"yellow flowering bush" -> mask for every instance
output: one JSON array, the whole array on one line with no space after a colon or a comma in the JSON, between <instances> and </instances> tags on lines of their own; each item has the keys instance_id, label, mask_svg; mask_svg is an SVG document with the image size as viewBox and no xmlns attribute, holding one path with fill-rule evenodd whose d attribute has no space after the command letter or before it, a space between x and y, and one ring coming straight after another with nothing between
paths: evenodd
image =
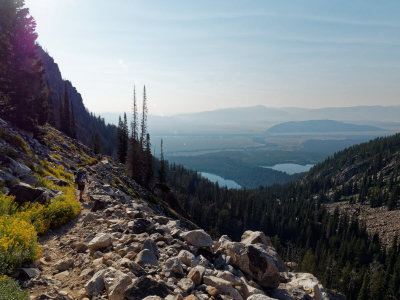
<instances>
[{"instance_id":1,"label":"yellow flowering bush","mask_svg":"<svg viewBox=\"0 0 400 300\"><path fill-rule=\"evenodd\" d=\"M40 257L40 248L37 242L37 234L33 225L15 216L0 216L0 273L5 273L20 265L25 262L36 260Z\"/></svg>"}]
</instances>

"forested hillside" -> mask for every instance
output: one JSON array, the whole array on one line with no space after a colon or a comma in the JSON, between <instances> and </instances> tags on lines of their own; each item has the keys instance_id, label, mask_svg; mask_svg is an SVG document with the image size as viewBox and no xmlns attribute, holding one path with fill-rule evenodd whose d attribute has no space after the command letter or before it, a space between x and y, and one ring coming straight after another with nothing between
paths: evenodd
<instances>
[{"instance_id":1,"label":"forested hillside","mask_svg":"<svg viewBox=\"0 0 400 300\"><path fill-rule=\"evenodd\" d=\"M196 223L215 234L227 234L232 237L238 239L243 229L263 230L267 235L275 236L274 242L286 260L299 262L299 269L312 272L318 276L327 287L336 289L344 293L350 299L395 299L400 296L400 254L397 239L394 239L391 246L387 248L383 247L377 234L373 235L368 234L365 225L345 214L339 215L339 210L330 215L325 208L323 203L342 199L343 186L348 186L351 178L361 178L361 181L353 181L352 187L361 184L358 190L364 190L357 201L368 201L373 204L380 199L386 199L392 203L391 209L396 209L399 195L395 192L398 188L398 156L399 135L377 139L368 143L349 148L313 168L303 180L281 186L266 187L252 190L229 190L210 183L196 173L175 165L170 165L168 171L169 182L178 195L179 202ZM373 184L366 180L364 185L364 178L374 178ZM379 188L375 185L380 182Z\"/></svg>"}]
</instances>

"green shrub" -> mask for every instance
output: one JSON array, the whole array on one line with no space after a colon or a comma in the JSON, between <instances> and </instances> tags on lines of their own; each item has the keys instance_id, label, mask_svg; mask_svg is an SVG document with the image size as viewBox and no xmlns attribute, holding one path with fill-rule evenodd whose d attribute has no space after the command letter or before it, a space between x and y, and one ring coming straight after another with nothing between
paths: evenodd
<instances>
[{"instance_id":1,"label":"green shrub","mask_svg":"<svg viewBox=\"0 0 400 300\"><path fill-rule=\"evenodd\" d=\"M0 137L2 138L8 143L12 146L18 148L24 152L25 154L29 154L31 153L29 149L24 140L20 137L16 135L8 133L1 129L0 130Z\"/></svg>"},{"instance_id":2,"label":"green shrub","mask_svg":"<svg viewBox=\"0 0 400 300\"><path fill-rule=\"evenodd\" d=\"M5 300L27 300L28 298L28 292L26 291L22 291L20 287L17 282L13 279L9 277L5 276L4 276L0 278L0 299Z\"/></svg>"},{"instance_id":3,"label":"green shrub","mask_svg":"<svg viewBox=\"0 0 400 300\"><path fill-rule=\"evenodd\" d=\"M16 198L12 196L8 196L3 193L0 192L0 216L14 214L17 210L17 206L14 202L14 198Z\"/></svg>"}]
</instances>

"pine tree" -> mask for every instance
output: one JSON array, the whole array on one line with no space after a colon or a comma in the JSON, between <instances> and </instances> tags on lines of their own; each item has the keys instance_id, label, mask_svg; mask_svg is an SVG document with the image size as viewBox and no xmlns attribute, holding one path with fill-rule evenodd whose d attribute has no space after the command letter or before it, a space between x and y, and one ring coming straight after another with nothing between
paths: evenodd
<instances>
[{"instance_id":1,"label":"pine tree","mask_svg":"<svg viewBox=\"0 0 400 300\"><path fill-rule=\"evenodd\" d=\"M126 161L128 142L128 134L127 123L126 114L124 114L124 120L123 122L119 116L119 120L117 130L118 139L116 140L118 141L117 152L119 162L124 164Z\"/></svg>"},{"instance_id":2,"label":"pine tree","mask_svg":"<svg viewBox=\"0 0 400 300\"><path fill-rule=\"evenodd\" d=\"M141 126L140 145L142 149L145 149L145 145L144 144L147 132L147 103L146 88L144 85L143 96L142 115Z\"/></svg>"},{"instance_id":3,"label":"pine tree","mask_svg":"<svg viewBox=\"0 0 400 300\"><path fill-rule=\"evenodd\" d=\"M133 120L131 126L132 138L137 141L138 139L138 114L137 110L136 93L135 87L134 85L133 104Z\"/></svg>"},{"instance_id":4,"label":"pine tree","mask_svg":"<svg viewBox=\"0 0 400 300\"><path fill-rule=\"evenodd\" d=\"M151 149L150 136L148 132L146 135L146 146L144 154L145 156L145 173L144 184L148 187L150 187L154 175L153 170L153 160L151 152Z\"/></svg>"},{"instance_id":5,"label":"pine tree","mask_svg":"<svg viewBox=\"0 0 400 300\"><path fill-rule=\"evenodd\" d=\"M96 154L100 153L100 145L99 136L97 132L96 131L93 141L93 152Z\"/></svg>"},{"instance_id":6,"label":"pine tree","mask_svg":"<svg viewBox=\"0 0 400 300\"><path fill-rule=\"evenodd\" d=\"M163 139L161 139L160 148L160 160L159 177L159 183L161 184L165 184L166 182L166 175L165 164L163 148Z\"/></svg>"},{"instance_id":7,"label":"pine tree","mask_svg":"<svg viewBox=\"0 0 400 300\"><path fill-rule=\"evenodd\" d=\"M36 54L37 45L36 42L37 37L35 20L29 15L29 9L24 7L24 0L2 0L0 3L0 101L0 116L10 121L20 127L29 130L34 130L36 126L42 124L46 121L48 107L47 103L43 78L44 73L41 61L37 59Z\"/></svg>"}]
</instances>

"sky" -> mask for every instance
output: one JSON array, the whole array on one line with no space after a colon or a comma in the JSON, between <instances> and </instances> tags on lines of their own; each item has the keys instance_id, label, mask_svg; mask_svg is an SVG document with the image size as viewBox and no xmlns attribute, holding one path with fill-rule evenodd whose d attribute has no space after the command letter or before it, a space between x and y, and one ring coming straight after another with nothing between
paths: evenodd
<instances>
[{"instance_id":1,"label":"sky","mask_svg":"<svg viewBox=\"0 0 400 300\"><path fill-rule=\"evenodd\" d=\"M143 85L146 85L150 114L167 115L242 106L263 105L270 107L305 107L309 108L364 105L400 105L400 0L377 1L365 0L340 1L332 0L296 0L290 1L246 0L148 0L144 1L128 0L25 0L26 5L37 22L38 41L57 62L64 78L70 80L82 95L85 105L95 113L131 111L133 86L136 85L138 99L142 97Z\"/></svg>"}]
</instances>

